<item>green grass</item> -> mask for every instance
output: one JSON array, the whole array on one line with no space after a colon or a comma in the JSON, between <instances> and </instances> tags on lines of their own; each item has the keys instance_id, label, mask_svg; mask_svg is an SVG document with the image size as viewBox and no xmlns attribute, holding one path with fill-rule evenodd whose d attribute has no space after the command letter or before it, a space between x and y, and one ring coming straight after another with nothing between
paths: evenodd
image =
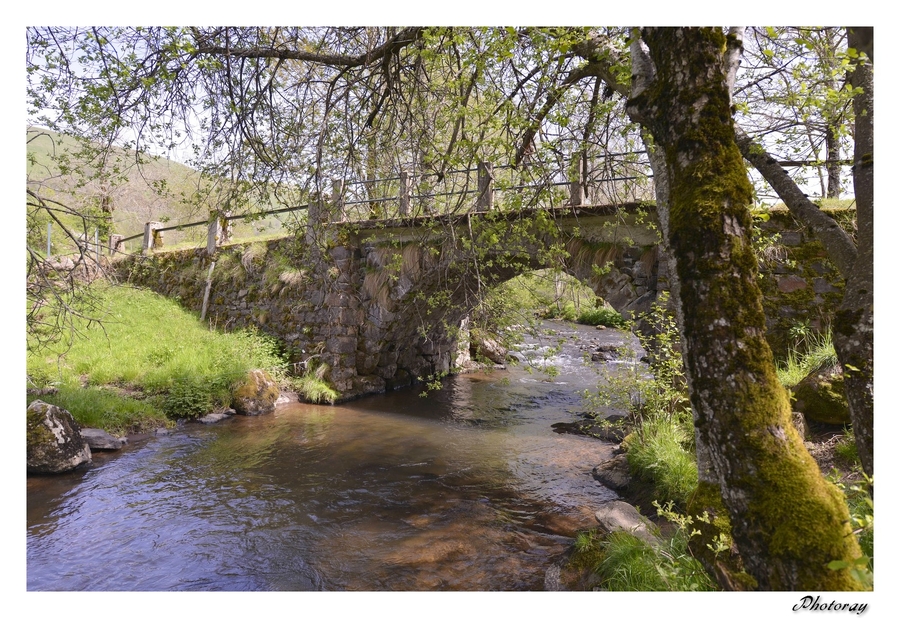
<instances>
[{"instance_id":1,"label":"green grass","mask_svg":"<svg viewBox=\"0 0 900 618\"><path fill-rule=\"evenodd\" d=\"M698 475L695 458L690 449L692 438L687 421L675 416L663 415L655 415L642 420L626 441L627 448L626 455L631 469L643 479L653 484L655 496L662 502L673 502L682 507L687 504L688 499L697 487Z\"/></svg>"},{"instance_id":2,"label":"green grass","mask_svg":"<svg viewBox=\"0 0 900 618\"><path fill-rule=\"evenodd\" d=\"M159 406L150 401L125 397L113 390L95 387L86 387L61 385L57 393L38 396L28 396L27 403L39 399L68 410L82 426L100 428L116 434L136 433L171 424L169 420Z\"/></svg>"},{"instance_id":3,"label":"green grass","mask_svg":"<svg viewBox=\"0 0 900 618\"><path fill-rule=\"evenodd\" d=\"M596 326L600 325L609 327L622 328L626 326L627 322L618 312L613 309L605 307L600 307L581 311L577 316L576 321L581 324Z\"/></svg>"},{"instance_id":4,"label":"green grass","mask_svg":"<svg viewBox=\"0 0 900 618\"><path fill-rule=\"evenodd\" d=\"M809 374L824 367L838 365L837 357L830 331L818 336L813 336L804 347L790 349L787 358L776 364L777 375L782 385L788 388L795 386Z\"/></svg>"},{"instance_id":5,"label":"green grass","mask_svg":"<svg viewBox=\"0 0 900 618\"><path fill-rule=\"evenodd\" d=\"M59 386L58 405L70 409L77 421L121 429L124 423L111 408L134 404L121 402L131 397L122 391L136 392L146 398L123 417L128 418L142 410L148 414L165 411L172 418L195 417L217 406L229 405L231 385L253 368L267 369L277 377L283 377L285 364L273 339L254 331L212 332L192 314L171 301L148 291L120 286L99 286L95 293L105 309L100 324L78 324L71 346L32 350L27 353L27 370L33 387ZM100 410L89 414L91 395Z\"/></svg>"},{"instance_id":6,"label":"green grass","mask_svg":"<svg viewBox=\"0 0 900 618\"><path fill-rule=\"evenodd\" d=\"M575 564L589 561L602 580L601 588L611 591L709 591L717 589L715 584L698 561L691 556L687 546L687 533L679 527L671 537L659 539L658 543L653 545L625 531L618 531L601 538L594 533L583 533L575 540Z\"/></svg>"},{"instance_id":7,"label":"green grass","mask_svg":"<svg viewBox=\"0 0 900 618\"><path fill-rule=\"evenodd\" d=\"M321 403L334 403L340 394L329 385L322 379L314 375L306 375L304 376L290 378L289 381L292 387L304 401L316 404Z\"/></svg>"}]
</instances>

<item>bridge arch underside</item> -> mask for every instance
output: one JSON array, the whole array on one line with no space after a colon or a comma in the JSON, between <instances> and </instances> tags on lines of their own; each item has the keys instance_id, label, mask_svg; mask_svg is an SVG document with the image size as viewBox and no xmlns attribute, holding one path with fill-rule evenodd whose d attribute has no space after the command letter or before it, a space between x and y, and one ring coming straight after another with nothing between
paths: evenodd
<instances>
[{"instance_id":1,"label":"bridge arch underside","mask_svg":"<svg viewBox=\"0 0 900 618\"><path fill-rule=\"evenodd\" d=\"M597 295L627 317L646 311L656 298L659 281L659 260L656 246L625 246L572 236L554 239L534 237L524 241L512 238L499 238L487 249L474 250L466 243L450 241L445 239L434 243L424 238L388 244L362 244L358 252L361 274L359 295L362 312L355 359L332 357L332 381L342 393L362 394L405 386L417 379L428 379L462 369L470 359L466 323L488 289L526 272L557 266L592 287Z\"/></svg>"}]
</instances>

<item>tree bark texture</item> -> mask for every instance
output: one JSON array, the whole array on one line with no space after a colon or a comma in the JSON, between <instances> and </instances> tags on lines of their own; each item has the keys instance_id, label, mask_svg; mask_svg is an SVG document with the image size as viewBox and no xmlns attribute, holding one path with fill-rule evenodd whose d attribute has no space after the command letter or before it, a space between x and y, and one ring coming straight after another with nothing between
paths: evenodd
<instances>
[{"instance_id":1,"label":"tree bark texture","mask_svg":"<svg viewBox=\"0 0 900 618\"><path fill-rule=\"evenodd\" d=\"M636 75L628 112L648 129L664 157L669 185L668 244L676 266L684 356L697 434L707 450L731 523L733 536L747 570L760 589L853 589L858 587L847 571L833 571L826 566L833 560L852 560L861 554L849 526L847 508L841 493L824 479L791 423L789 399L776 377L772 354L765 338L765 321L755 259L750 240L752 191L735 138L730 102L728 58L741 41L714 28L648 28L642 32L651 64L642 78Z\"/></svg>"},{"instance_id":2,"label":"tree bark texture","mask_svg":"<svg viewBox=\"0 0 900 618\"><path fill-rule=\"evenodd\" d=\"M855 128L853 178L857 212L857 233L858 255L847 277L843 300L835 316L833 330L835 348L844 371L845 389L858 451L864 472L872 478L874 470L874 417L874 169L873 154L874 150L872 28L849 28L848 33L848 46L866 54L866 60L859 61L850 75L851 86L862 89L854 98Z\"/></svg>"}]
</instances>

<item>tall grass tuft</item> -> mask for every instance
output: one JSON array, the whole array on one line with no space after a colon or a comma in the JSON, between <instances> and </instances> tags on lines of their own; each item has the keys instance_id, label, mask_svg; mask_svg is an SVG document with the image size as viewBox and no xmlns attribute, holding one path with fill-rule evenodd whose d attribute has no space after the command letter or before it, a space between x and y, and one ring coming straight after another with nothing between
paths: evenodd
<instances>
[{"instance_id":1,"label":"tall grass tuft","mask_svg":"<svg viewBox=\"0 0 900 618\"><path fill-rule=\"evenodd\" d=\"M655 497L664 502L673 502L683 508L698 484L698 473L695 458L692 452L693 437L685 418L677 418L665 415L655 415L643 420L627 441L626 455L631 469L644 479L653 484Z\"/></svg>"},{"instance_id":2,"label":"tall grass tuft","mask_svg":"<svg viewBox=\"0 0 900 618\"><path fill-rule=\"evenodd\" d=\"M653 545L627 532L613 532L602 541L603 558L598 565L597 572L603 579L603 588L612 591L709 591L717 588L700 563L691 556L687 546L687 533L680 529L669 539L660 539L658 544Z\"/></svg>"},{"instance_id":3,"label":"tall grass tuft","mask_svg":"<svg viewBox=\"0 0 900 618\"><path fill-rule=\"evenodd\" d=\"M786 359L776 365L777 376L784 387L789 388L795 386L808 375L815 371L828 366L836 366L838 362L830 330L820 335L810 335L804 339L804 345L797 345L789 351Z\"/></svg>"}]
</instances>

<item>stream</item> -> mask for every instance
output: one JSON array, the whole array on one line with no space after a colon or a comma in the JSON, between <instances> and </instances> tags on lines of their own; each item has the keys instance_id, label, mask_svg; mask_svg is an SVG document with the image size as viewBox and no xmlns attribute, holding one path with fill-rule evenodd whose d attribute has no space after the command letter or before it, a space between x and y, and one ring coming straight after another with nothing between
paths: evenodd
<instances>
[{"instance_id":1,"label":"stream","mask_svg":"<svg viewBox=\"0 0 900 618\"><path fill-rule=\"evenodd\" d=\"M584 363L584 347L627 341L623 332L559 323L544 324L556 333L525 341L518 354L538 358L564 339L562 349L547 360L559 371L555 378L529 369L526 362L508 369L449 377L440 390L426 393L416 387L332 406L288 404L265 416L235 416L215 425L187 424L166 435L137 439L115 454L94 453L94 463L72 474L27 479L27 590L210 591L544 590L547 571L561 560L578 530L594 526L597 506L619 497L592 478L591 469L611 455L614 445L582 436L554 433L551 424L574 420L582 405L579 392L597 386L599 364Z\"/></svg>"}]
</instances>

